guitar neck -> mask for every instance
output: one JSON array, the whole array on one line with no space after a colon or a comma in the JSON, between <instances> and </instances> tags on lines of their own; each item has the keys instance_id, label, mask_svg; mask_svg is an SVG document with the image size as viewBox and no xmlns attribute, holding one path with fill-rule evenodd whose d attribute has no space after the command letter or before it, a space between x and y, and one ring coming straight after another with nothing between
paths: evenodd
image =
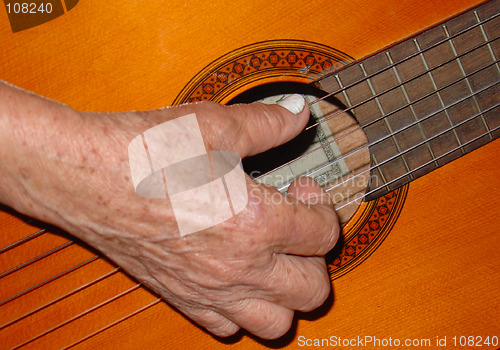
<instances>
[{"instance_id":1,"label":"guitar neck","mask_svg":"<svg viewBox=\"0 0 500 350\"><path fill-rule=\"evenodd\" d=\"M500 134L499 86L500 78L499 58L500 54L500 35L499 0L493 0L448 21L343 69L316 82L317 86L341 102L356 118L367 135L371 157L371 178L365 201L377 198L497 138Z\"/></svg>"}]
</instances>

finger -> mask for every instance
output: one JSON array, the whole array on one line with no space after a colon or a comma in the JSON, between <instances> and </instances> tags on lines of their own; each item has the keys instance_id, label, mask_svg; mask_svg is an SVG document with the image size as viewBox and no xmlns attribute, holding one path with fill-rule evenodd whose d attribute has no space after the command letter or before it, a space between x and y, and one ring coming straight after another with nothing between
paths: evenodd
<instances>
[{"instance_id":1,"label":"finger","mask_svg":"<svg viewBox=\"0 0 500 350\"><path fill-rule=\"evenodd\" d=\"M255 335L263 339L275 339L280 337L286 333L291 327L293 321L294 311L273 303L260 299L245 299L231 306L226 316L242 328Z\"/></svg>"},{"instance_id":2,"label":"finger","mask_svg":"<svg viewBox=\"0 0 500 350\"><path fill-rule=\"evenodd\" d=\"M301 95L295 94L289 96L276 104L266 104L258 102L247 104L238 104L230 106L222 106L216 103L208 102L193 104L189 104L148 112L148 124L160 124L167 119L175 119L192 113L196 114L204 142L210 148L237 152L242 158L251 155L257 154L287 142L299 134L305 127L309 119L309 106Z\"/></svg>"},{"instance_id":3,"label":"finger","mask_svg":"<svg viewBox=\"0 0 500 350\"><path fill-rule=\"evenodd\" d=\"M224 316L214 311L206 309L196 309L183 307L179 307L179 310L191 319L196 323L204 328L211 333L217 336L222 337L227 337L235 334L240 328L240 327L230 320Z\"/></svg>"},{"instance_id":4,"label":"finger","mask_svg":"<svg viewBox=\"0 0 500 350\"><path fill-rule=\"evenodd\" d=\"M299 134L305 127L309 119L309 108L304 98L300 95L291 95L277 104L269 105L261 103L243 104L231 106L228 111L236 121L232 137L233 143L233 150L244 157L260 153L285 143Z\"/></svg>"},{"instance_id":5,"label":"finger","mask_svg":"<svg viewBox=\"0 0 500 350\"><path fill-rule=\"evenodd\" d=\"M323 191L319 186L313 184L308 180L302 180L291 184L290 195L283 196L275 189L265 185L250 184L249 201L250 207L255 202L265 203L260 213L263 217L262 222L266 223L268 243L273 252L306 256L323 256L333 248L339 237L340 229L337 216L327 194L323 192L319 195L313 195L318 191ZM307 197L305 203L296 197L302 198Z\"/></svg>"},{"instance_id":6,"label":"finger","mask_svg":"<svg viewBox=\"0 0 500 350\"><path fill-rule=\"evenodd\" d=\"M311 311L322 305L329 295L331 291L331 285L324 257L311 257L309 258L283 254L276 254L276 258L275 263L268 275L264 289L271 292L265 299L269 301L290 309L306 312Z\"/></svg>"}]
</instances>

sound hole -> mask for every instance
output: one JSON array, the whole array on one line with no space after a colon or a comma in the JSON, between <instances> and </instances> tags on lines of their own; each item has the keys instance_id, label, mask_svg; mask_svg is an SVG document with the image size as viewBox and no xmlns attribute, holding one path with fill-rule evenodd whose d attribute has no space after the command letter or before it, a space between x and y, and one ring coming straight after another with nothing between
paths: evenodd
<instances>
[{"instance_id":1,"label":"sound hole","mask_svg":"<svg viewBox=\"0 0 500 350\"><path fill-rule=\"evenodd\" d=\"M290 142L261 154L247 158L243 162L244 170L258 182L273 186L285 194L290 183L299 176L308 176L313 178L322 185L334 202L336 210L342 224L346 224L358 207L368 186L370 175L370 159L366 136L352 115L341 111L346 108L334 97L325 97L326 93L307 84L282 82L262 85L251 89L233 98L229 104L259 101L266 103L273 103L293 93L301 93L310 104L311 116L308 125L313 127L303 132Z\"/></svg>"}]
</instances>

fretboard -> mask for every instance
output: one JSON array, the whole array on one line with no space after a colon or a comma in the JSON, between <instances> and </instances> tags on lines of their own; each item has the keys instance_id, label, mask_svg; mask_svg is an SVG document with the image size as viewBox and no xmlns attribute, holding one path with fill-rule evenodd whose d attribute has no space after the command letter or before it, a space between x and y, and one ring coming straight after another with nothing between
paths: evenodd
<instances>
[{"instance_id":1,"label":"fretboard","mask_svg":"<svg viewBox=\"0 0 500 350\"><path fill-rule=\"evenodd\" d=\"M350 65L346 68L318 81L316 85L336 98L354 115L367 135L371 156L371 181L365 197L366 201L376 198L417 178L487 143L500 136L500 93L499 89L500 75L499 59L500 55L500 0L493 0L474 9L363 60Z\"/></svg>"}]
</instances>

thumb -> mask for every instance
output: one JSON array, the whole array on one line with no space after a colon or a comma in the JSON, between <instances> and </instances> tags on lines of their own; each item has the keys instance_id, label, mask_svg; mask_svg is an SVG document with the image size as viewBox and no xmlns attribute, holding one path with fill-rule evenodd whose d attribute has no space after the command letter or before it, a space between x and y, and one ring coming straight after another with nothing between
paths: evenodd
<instances>
[{"instance_id":1,"label":"thumb","mask_svg":"<svg viewBox=\"0 0 500 350\"><path fill-rule=\"evenodd\" d=\"M276 104L269 105L258 102L250 104L233 105L229 108L233 118L237 120L236 134L233 134L234 140L234 150L242 157L249 156L263 152L269 149L283 144L297 136L305 127L309 119L309 108L304 98L300 95L296 94L289 96Z\"/></svg>"}]
</instances>

